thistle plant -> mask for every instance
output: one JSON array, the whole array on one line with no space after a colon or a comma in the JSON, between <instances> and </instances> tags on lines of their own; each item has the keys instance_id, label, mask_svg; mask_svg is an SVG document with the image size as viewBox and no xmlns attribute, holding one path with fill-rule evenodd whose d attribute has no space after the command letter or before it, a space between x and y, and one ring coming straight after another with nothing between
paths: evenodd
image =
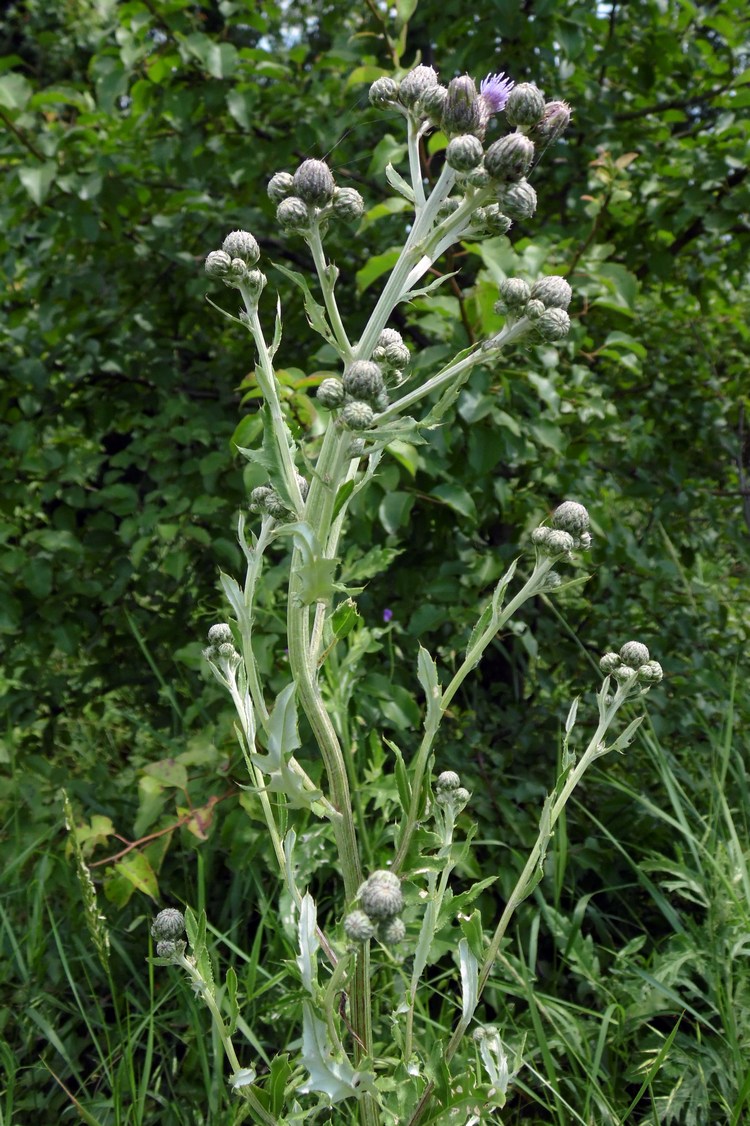
<instances>
[{"instance_id":1,"label":"thistle plant","mask_svg":"<svg viewBox=\"0 0 750 1126\"><path fill-rule=\"evenodd\" d=\"M374 834L357 799L362 780L348 739L352 665L367 655L357 644L356 596L336 579L351 499L364 493L394 441L420 442L428 429L450 424L450 409L476 365L497 366L504 350L522 340L556 342L568 334L571 288L563 277L507 278L499 288L496 331L426 378L410 376L410 349L392 323L395 308L433 287L419 288L427 272L456 243L504 234L536 209L536 191L528 179L546 149L564 133L571 113L564 101L547 101L536 87L494 73L478 84L466 74L442 85L434 69L418 65L400 78L379 78L370 89L371 104L403 116L407 139L408 179L389 165L387 181L414 209L405 243L358 340L348 334L337 304L338 270L325 253L326 234L333 225L357 223L366 209L359 191L338 185L327 163L313 158L273 176L267 188L282 233L307 244L323 303L302 276L278 266L301 290L309 322L337 356L338 371L321 382L316 396L322 432L295 439L286 414L274 360L282 339L280 307L270 338L264 327L267 281L258 240L247 231L232 231L206 259L206 273L241 296L240 315L224 314L252 336L263 421L262 448L239 451L268 475L250 494L237 531L247 568L243 581L221 576L230 615L210 628L204 656L212 674L229 694L237 714L236 731L251 786L260 803L279 877L294 908L297 930L295 986L303 998L299 1049L280 1104L257 1061L241 1061L232 1039L239 1015L237 981L231 969L217 986L206 940L206 920L190 912L164 911L153 923L157 963L180 966L209 1010L231 1068L230 1084L256 1122L300 1123L324 1113L327 1121L415 1125L450 1112L452 1121L477 1122L503 1103L522 1058L509 1059L501 1029L481 1024L481 1000L514 912L543 877L546 850L566 804L591 762L630 743L641 718L616 731L618 712L660 680L661 668L641 642L630 641L602 658L595 727L583 750L570 748L579 701L567 715L560 773L540 812L537 838L499 919L485 926L471 903L492 877L453 897L450 877L470 842L471 793L455 771L440 769L441 733L450 705L497 635L530 599L558 591L576 558L590 550L590 517L584 505L568 499L537 529L481 609L459 665L448 679L425 647L416 654L417 678L424 701L421 739L405 751L389 742L401 810ZM286 641L291 679L272 701L257 658L256 597L270 552L287 551ZM437 1048L420 999L437 934L450 927L459 992L452 1035ZM331 861L339 875L336 917L320 918L311 887L300 884L295 863L299 828L314 819L327 826ZM434 129L446 134L445 160L436 181L427 187L420 161L420 139ZM339 686L326 677L327 666L344 652L341 669ZM315 743L304 746L297 722L302 709ZM377 837L377 866L362 869ZM463 1044L462 1067L455 1075L450 1065ZM488 133L504 121L508 131L491 141Z\"/></svg>"}]
</instances>

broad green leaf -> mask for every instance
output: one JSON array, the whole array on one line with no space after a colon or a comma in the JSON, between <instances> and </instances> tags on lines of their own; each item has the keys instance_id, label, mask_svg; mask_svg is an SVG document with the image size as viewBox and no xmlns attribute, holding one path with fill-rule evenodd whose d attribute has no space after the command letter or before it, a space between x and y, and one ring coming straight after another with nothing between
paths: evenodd
<instances>
[{"instance_id":1,"label":"broad green leaf","mask_svg":"<svg viewBox=\"0 0 750 1126\"><path fill-rule=\"evenodd\" d=\"M40 206L44 203L57 173L57 164L53 161L46 161L40 164L19 167L18 171L19 179L34 203Z\"/></svg>"},{"instance_id":2,"label":"broad green leaf","mask_svg":"<svg viewBox=\"0 0 750 1126\"><path fill-rule=\"evenodd\" d=\"M117 875L131 884L133 889L143 893L155 901L158 899L158 882L155 874L146 856L141 852L134 850L114 864L114 870Z\"/></svg>"},{"instance_id":3,"label":"broad green leaf","mask_svg":"<svg viewBox=\"0 0 750 1126\"><path fill-rule=\"evenodd\" d=\"M392 269L399 257L400 252L398 248L394 248L377 255L373 255L356 274L356 281L357 291L361 294L384 273Z\"/></svg>"},{"instance_id":4,"label":"broad green leaf","mask_svg":"<svg viewBox=\"0 0 750 1126\"><path fill-rule=\"evenodd\" d=\"M12 110L22 110L26 105L33 91L33 86L22 74L14 72L3 75L0 79L0 106Z\"/></svg>"},{"instance_id":5,"label":"broad green leaf","mask_svg":"<svg viewBox=\"0 0 750 1126\"><path fill-rule=\"evenodd\" d=\"M476 508L470 494L461 486L454 483L439 484L431 490L431 495L441 500L460 515L476 521L477 515Z\"/></svg>"},{"instance_id":6,"label":"broad green leaf","mask_svg":"<svg viewBox=\"0 0 750 1126\"><path fill-rule=\"evenodd\" d=\"M183 790L187 787L188 779L187 771L184 765L171 757L148 765L144 769L144 774L148 775L154 779L163 786L172 787Z\"/></svg>"}]
</instances>

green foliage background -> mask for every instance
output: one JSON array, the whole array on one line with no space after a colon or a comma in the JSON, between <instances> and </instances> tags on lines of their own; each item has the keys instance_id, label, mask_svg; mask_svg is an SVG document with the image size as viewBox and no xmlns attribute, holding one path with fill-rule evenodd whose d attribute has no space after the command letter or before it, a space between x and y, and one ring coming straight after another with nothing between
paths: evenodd
<instances>
[{"instance_id":1,"label":"green foliage background","mask_svg":"<svg viewBox=\"0 0 750 1126\"><path fill-rule=\"evenodd\" d=\"M182 819L184 827L149 844L147 869L128 868L109 883L107 915L123 963L140 975L149 892L194 901L202 896L215 926L250 944L262 905L275 897L255 873L251 916L235 934L250 861L261 846L236 798L228 709L200 667L205 628L223 615L216 570L240 571L232 525L254 478L231 451L258 440L250 343L206 304L202 259L235 226L253 230L268 262L309 270L304 244L280 238L264 188L271 175L309 156L326 156L341 183L358 187L371 210L355 235L333 232L329 253L341 270L340 302L354 336L375 298L388 251L403 238L404 218L389 202L383 167L399 156L400 122L368 106L367 83L393 64L384 30L396 38L400 24L376 4L124 2L75 0L57 6L31 0L8 6L0 24L0 111L4 181L0 196L4 368L0 476L0 628L4 640L2 764L9 881L4 899L7 1009L33 1009L8 1036L28 1112L40 1077L39 1027L56 1028L63 1049L48 1056L85 1104L90 1087L89 1036L63 1000L66 948L84 963L86 934L73 918L79 896L64 847L59 786L64 785L89 829L88 859L116 853L115 831L131 841ZM356 690L362 740L374 725L409 746L418 712L409 699L418 638L449 666L485 595L530 527L567 496L590 507L596 533L587 582L531 614L498 644L456 710L453 741L441 751L474 790L487 841L482 863L498 863L492 840L503 820L517 838L523 810L549 786L560 721L571 695L593 688L592 657L632 636L647 642L668 673L665 688L649 697L651 728L686 786L695 769L711 787L714 736L728 711L732 676L746 682L750 446L747 441L749 52L747 16L736 2L526 3L485 0L458 13L434 0L399 1L405 67L419 56L449 76L502 70L572 104L571 133L537 169L538 215L503 239L468 247L443 269L462 269L456 283L402 311L401 329L424 371L499 326L491 306L505 274L564 273L574 288L573 331L564 346L517 350L498 369L479 369L459 400L456 417L424 447L391 459L354 515L349 573L361 551L377 546L396 559L389 573L373 574L359 605L373 636L372 670ZM589 808L631 855L671 846L669 828L632 795L664 799L664 779L637 748L590 785ZM270 266L266 318L277 290L283 304L289 407L301 428L315 417L310 389L332 361L307 327L296 291ZM585 896L632 881L632 869L582 810L567 831L585 844L567 863L563 914ZM612 950L651 928L650 948L658 949L665 919L652 905L621 916L622 901L608 889L595 911L597 940ZM266 674L281 687L285 672L276 601L281 565L265 592ZM590 998L566 962L557 981L562 995ZM735 699L738 754L750 710L742 691ZM13 952L12 934L33 935L23 970ZM432 177L442 157L435 144L426 148ZM180 754L181 773L159 765Z\"/></svg>"}]
</instances>

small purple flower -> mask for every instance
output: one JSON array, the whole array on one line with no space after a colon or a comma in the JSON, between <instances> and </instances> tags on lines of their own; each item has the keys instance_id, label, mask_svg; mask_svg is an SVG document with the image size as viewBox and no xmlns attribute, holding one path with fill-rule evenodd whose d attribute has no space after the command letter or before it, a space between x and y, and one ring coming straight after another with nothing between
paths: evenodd
<instances>
[{"instance_id":1,"label":"small purple flower","mask_svg":"<svg viewBox=\"0 0 750 1126\"><path fill-rule=\"evenodd\" d=\"M385 608L382 615L384 623L389 623L393 618L393 611L389 608Z\"/></svg>"},{"instance_id":2,"label":"small purple flower","mask_svg":"<svg viewBox=\"0 0 750 1126\"><path fill-rule=\"evenodd\" d=\"M491 113L498 113L504 108L514 84L513 80L506 78L503 71L496 74L489 74L480 84L480 94L485 100Z\"/></svg>"}]
</instances>

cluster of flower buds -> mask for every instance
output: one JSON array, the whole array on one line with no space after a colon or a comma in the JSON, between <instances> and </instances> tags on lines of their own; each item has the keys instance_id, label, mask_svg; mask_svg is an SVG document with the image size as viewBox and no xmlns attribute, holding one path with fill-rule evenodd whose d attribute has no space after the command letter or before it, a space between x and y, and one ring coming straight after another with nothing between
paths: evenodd
<instances>
[{"instance_id":1,"label":"cluster of flower buds","mask_svg":"<svg viewBox=\"0 0 750 1126\"><path fill-rule=\"evenodd\" d=\"M357 189L337 187L333 176L328 166L323 160L307 159L301 164L293 175L287 172L276 173L271 179L267 189L269 197L277 206L276 218L285 231L303 233L310 230L314 224L333 218L352 223L362 217L364 210L364 201Z\"/></svg>"},{"instance_id":2,"label":"cluster of flower buds","mask_svg":"<svg viewBox=\"0 0 750 1126\"><path fill-rule=\"evenodd\" d=\"M461 785L460 776L454 771L442 771L435 782L435 800L439 805L452 807L454 813L456 814L462 810L469 800L471 796L469 791Z\"/></svg>"},{"instance_id":3,"label":"cluster of flower buds","mask_svg":"<svg viewBox=\"0 0 750 1126\"><path fill-rule=\"evenodd\" d=\"M259 270L253 268L260 255L260 250L256 239L249 231L237 230L228 235L224 240L221 249L213 251L206 257L205 270L211 276L221 279L228 286L238 288L243 287L248 294L257 301L267 282L266 276Z\"/></svg>"},{"instance_id":4,"label":"cluster of flower buds","mask_svg":"<svg viewBox=\"0 0 750 1126\"><path fill-rule=\"evenodd\" d=\"M577 502L568 500L556 508L552 516L551 525L541 525L532 531L531 538L539 555L550 558L569 557L574 550L586 551L591 547L590 521L587 509ZM559 585L559 581L547 585Z\"/></svg>"},{"instance_id":5,"label":"cluster of flower buds","mask_svg":"<svg viewBox=\"0 0 750 1126\"><path fill-rule=\"evenodd\" d=\"M567 310L573 293L568 282L560 276L553 275L539 279L531 287L521 278L507 278L499 287L499 299L494 306L494 311L514 321L526 316L542 340L553 341L564 338L570 329L570 320Z\"/></svg>"},{"instance_id":6,"label":"cluster of flower buds","mask_svg":"<svg viewBox=\"0 0 750 1126\"><path fill-rule=\"evenodd\" d=\"M478 85L466 74L441 85L433 67L420 65L410 70L400 82L388 77L377 79L370 88L370 100L376 106L396 108L414 120L421 132L437 126L449 137L445 159L468 188L492 188L496 195L496 203L480 208L472 226L472 233L493 235L506 233L512 221L530 218L536 211L537 201L536 192L526 178L541 151L563 134L570 120L570 107L563 101L546 102L540 90L532 83L515 84L502 73L489 75ZM491 118L502 111L513 130L484 149L485 133Z\"/></svg>"},{"instance_id":7,"label":"cluster of flower buds","mask_svg":"<svg viewBox=\"0 0 750 1126\"><path fill-rule=\"evenodd\" d=\"M251 512L267 514L278 520L284 520L290 516L291 510L277 490L270 485L262 485L253 489L250 495L249 506ZM309 488L309 483L301 474L295 474L303 501L306 499Z\"/></svg>"},{"instance_id":8,"label":"cluster of flower buds","mask_svg":"<svg viewBox=\"0 0 750 1126\"><path fill-rule=\"evenodd\" d=\"M363 943L373 938L388 946L397 945L406 935L405 925L400 917L404 904L400 880L396 874L388 870L377 870L370 875L360 888L357 897L361 905L361 909L354 910L347 915L344 921L344 928L348 938L354 942Z\"/></svg>"},{"instance_id":9,"label":"cluster of flower buds","mask_svg":"<svg viewBox=\"0 0 750 1126\"><path fill-rule=\"evenodd\" d=\"M151 935L156 941L156 957L168 958L185 951L186 944L182 936L185 931L185 921L183 915L177 908L167 908L158 913L151 926Z\"/></svg>"},{"instance_id":10,"label":"cluster of flower buds","mask_svg":"<svg viewBox=\"0 0 750 1126\"><path fill-rule=\"evenodd\" d=\"M211 626L208 632L208 647L203 650L203 656L206 660L219 667L225 674L229 678L233 677L241 661L241 657L235 646L232 632L230 626L226 623L221 623Z\"/></svg>"},{"instance_id":11,"label":"cluster of flower buds","mask_svg":"<svg viewBox=\"0 0 750 1126\"><path fill-rule=\"evenodd\" d=\"M651 660L648 648L642 643L635 641L629 641L622 646L619 653L609 652L600 659L600 668L605 675L613 677L622 686L629 684L633 687L646 688L661 681L663 677L663 669L657 661Z\"/></svg>"},{"instance_id":12,"label":"cluster of flower buds","mask_svg":"<svg viewBox=\"0 0 750 1126\"><path fill-rule=\"evenodd\" d=\"M376 413L385 410L389 403L388 388L397 386L402 380L402 369L409 360L409 352L398 332L384 328L379 337L371 360L355 360L347 367L342 378L330 377L323 380L318 389L317 398L321 405L330 410L341 410L340 418L343 424L351 430L362 431L372 426Z\"/></svg>"}]
</instances>

